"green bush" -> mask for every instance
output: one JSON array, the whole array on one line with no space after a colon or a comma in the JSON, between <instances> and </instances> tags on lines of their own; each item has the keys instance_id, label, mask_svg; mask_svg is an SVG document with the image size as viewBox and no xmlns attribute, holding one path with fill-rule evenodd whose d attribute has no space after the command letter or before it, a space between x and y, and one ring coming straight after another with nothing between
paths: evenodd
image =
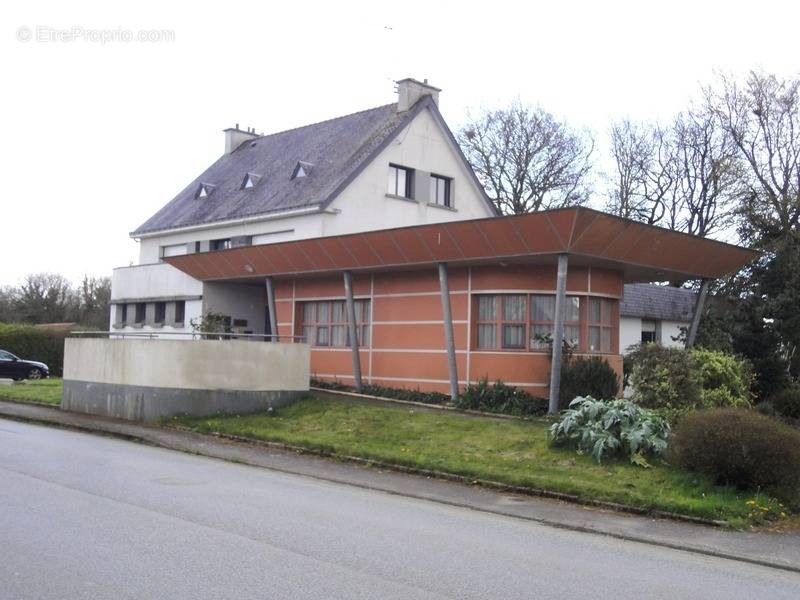
<instances>
[{"instance_id":1,"label":"green bush","mask_svg":"<svg viewBox=\"0 0 800 600\"><path fill-rule=\"evenodd\" d=\"M702 349L692 349L691 354L699 370L701 382L701 405L705 407L749 407L751 403L751 387L753 383L752 369L747 361L730 354L717 351Z\"/></svg>"},{"instance_id":2,"label":"green bush","mask_svg":"<svg viewBox=\"0 0 800 600\"><path fill-rule=\"evenodd\" d=\"M723 352L701 349L666 348L655 344L647 344L637 347L629 356L631 367L630 382L634 389L634 399L644 406L662 410L669 414L678 414L701 407L751 407L751 388L754 379L751 368L747 360Z\"/></svg>"},{"instance_id":3,"label":"green bush","mask_svg":"<svg viewBox=\"0 0 800 600\"><path fill-rule=\"evenodd\" d=\"M674 410L697 407L700 403L702 388L702 378L692 354L681 348L668 348L651 343L636 347L629 355L631 366L630 382L634 389L634 399L644 407Z\"/></svg>"},{"instance_id":4,"label":"green bush","mask_svg":"<svg viewBox=\"0 0 800 600\"><path fill-rule=\"evenodd\" d=\"M493 384L488 384L488 378L484 378L476 384L470 384L458 398L456 402L456 408L508 414L520 416L532 416L546 414L548 407L548 401L531 395L516 387L509 386L498 380Z\"/></svg>"},{"instance_id":5,"label":"green bush","mask_svg":"<svg viewBox=\"0 0 800 600\"><path fill-rule=\"evenodd\" d=\"M800 420L800 387L795 386L786 388L771 397L770 402L778 414L783 417L791 419Z\"/></svg>"},{"instance_id":6,"label":"green bush","mask_svg":"<svg viewBox=\"0 0 800 600\"><path fill-rule=\"evenodd\" d=\"M718 483L733 485L742 489L767 490L779 498L796 504L800 499L800 432L777 420L749 410L726 408L699 411L683 416L677 426L670 443L670 458L684 468L709 475Z\"/></svg>"},{"instance_id":7,"label":"green bush","mask_svg":"<svg viewBox=\"0 0 800 600\"><path fill-rule=\"evenodd\" d=\"M50 375L60 377L63 371L64 346L65 332L45 329L30 325L18 324L8 324L0 323L0 348L10 352L22 358L46 363L50 370Z\"/></svg>"},{"instance_id":8,"label":"green bush","mask_svg":"<svg viewBox=\"0 0 800 600\"><path fill-rule=\"evenodd\" d=\"M631 401L622 399L612 400L596 400L590 397L578 397L571 402L568 409L562 413L561 421L551 426L549 435L555 444L571 443L577 447L579 451L591 454L599 463L604 458L617 454L625 454L633 463L647 466L645 455L661 455L666 449L670 428L667 422L652 411L642 408Z\"/></svg>"},{"instance_id":9,"label":"green bush","mask_svg":"<svg viewBox=\"0 0 800 600\"><path fill-rule=\"evenodd\" d=\"M618 396L619 388L619 379L616 372L603 358L596 356L589 358L579 357L571 360L564 364L561 375L560 399L559 409L566 409L574 398L588 396L603 399L612 399Z\"/></svg>"}]
</instances>

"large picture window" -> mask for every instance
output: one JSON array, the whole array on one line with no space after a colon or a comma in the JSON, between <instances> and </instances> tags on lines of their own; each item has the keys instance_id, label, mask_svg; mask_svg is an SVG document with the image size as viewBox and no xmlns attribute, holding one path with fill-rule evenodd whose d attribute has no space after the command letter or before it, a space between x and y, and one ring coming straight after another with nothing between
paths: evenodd
<instances>
[{"instance_id":1,"label":"large picture window","mask_svg":"<svg viewBox=\"0 0 800 600\"><path fill-rule=\"evenodd\" d=\"M549 350L554 328L555 314L555 294L499 294L495 295L476 295L474 300L476 349L522 350ZM611 352L613 336L613 325L616 300L575 296L567 296L564 319L564 337L578 352ZM592 310L596 318L592 319Z\"/></svg>"},{"instance_id":2,"label":"large picture window","mask_svg":"<svg viewBox=\"0 0 800 600\"><path fill-rule=\"evenodd\" d=\"M301 331L306 342L313 346L320 347L346 347L350 346L346 301L328 301L306 302L302 304L302 316ZM369 300L355 300L355 306L358 342L361 347L369 344L369 334L370 312Z\"/></svg>"}]
</instances>

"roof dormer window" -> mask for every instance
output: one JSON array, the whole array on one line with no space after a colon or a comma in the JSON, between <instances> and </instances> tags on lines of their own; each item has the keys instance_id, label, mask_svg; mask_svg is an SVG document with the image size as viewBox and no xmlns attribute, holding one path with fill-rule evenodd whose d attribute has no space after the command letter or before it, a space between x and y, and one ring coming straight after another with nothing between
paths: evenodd
<instances>
[{"instance_id":1,"label":"roof dormer window","mask_svg":"<svg viewBox=\"0 0 800 600\"><path fill-rule=\"evenodd\" d=\"M214 186L209 184L201 183L198 188L195 194L195 199L204 199L210 196L213 191Z\"/></svg>"},{"instance_id":2,"label":"roof dormer window","mask_svg":"<svg viewBox=\"0 0 800 600\"><path fill-rule=\"evenodd\" d=\"M244 178L241 185L241 189L248 189L252 188L256 186L261 177L262 176L252 173L247 173Z\"/></svg>"},{"instance_id":3,"label":"roof dormer window","mask_svg":"<svg viewBox=\"0 0 800 600\"><path fill-rule=\"evenodd\" d=\"M307 162L299 160L293 171L291 178L292 180L305 177L309 175L314 164Z\"/></svg>"}]
</instances>

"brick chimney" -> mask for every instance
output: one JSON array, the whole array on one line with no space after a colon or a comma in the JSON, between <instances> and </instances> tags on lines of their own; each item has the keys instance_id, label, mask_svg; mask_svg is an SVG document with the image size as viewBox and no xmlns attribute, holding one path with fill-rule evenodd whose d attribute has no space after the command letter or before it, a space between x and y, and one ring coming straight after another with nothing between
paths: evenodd
<instances>
[{"instance_id":1,"label":"brick chimney","mask_svg":"<svg viewBox=\"0 0 800 600\"><path fill-rule=\"evenodd\" d=\"M438 106L438 97L441 90L433 86L429 85L427 79L422 82L416 80L412 78L406 78L396 82L398 91L398 102L397 111L402 112L406 111L413 107L419 99L426 95L431 97L434 103Z\"/></svg>"},{"instance_id":2,"label":"brick chimney","mask_svg":"<svg viewBox=\"0 0 800 600\"><path fill-rule=\"evenodd\" d=\"M259 137L254 128L247 128L247 130L240 130L238 122L234 128L228 128L224 130L225 136L225 154L229 154L245 141Z\"/></svg>"}]
</instances>

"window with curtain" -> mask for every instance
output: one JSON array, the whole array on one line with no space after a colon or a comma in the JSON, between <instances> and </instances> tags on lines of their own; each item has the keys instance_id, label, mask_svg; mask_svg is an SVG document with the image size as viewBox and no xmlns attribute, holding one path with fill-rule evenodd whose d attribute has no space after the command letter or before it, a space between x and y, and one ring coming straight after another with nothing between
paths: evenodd
<instances>
[{"instance_id":1,"label":"window with curtain","mask_svg":"<svg viewBox=\"0 0 800 600\"><path fill-rule=\"evenodd\" d=\"M531 331L530 348L535 350L548 349L549 345L544 336L552 336L553 332L555 316L555 295L531 295ZM567 296L566 300L564 328L564 336L573 346L578 347L580 343L580 298L576 296Z\"/></svg>"},{"instance_id":2,"label":"window with curtain","mask_svg":"<svg viewBox=\"0 0 800 600\"><path fill-rule=\"evenodd\" d=\"M350 340L346 304L344 300L328 301L304 302L302 306L301 319L301 332L306 342L313 346L320 347L349 347ZM370 300L355 300L355 306L358 342L360 346L369 345Z\"/></svg>"},{"instance_id":3,"label":"window with curtain","mask_svg":"<svg viewBox=\"0 0 800 600\"><path fill-rule=\"evenodd\" d=\"M526 318L527 310L527 295L482 295L477 297L477 317L476 321L477 335L476 347L480 349L525 349L528 323Z\"/></svg>"},{"instance_id":4,"label":"window with curtain","mask_svg":"<svg viewBox=\"0 0 800 600\"><path fill-rule=\"evenodd\" d=\"M612 339L612 327L613 319L612 312L614 308L614 301L609 299L601 298L589 298L588 323L588 349L590 352L607 353L611 353Z\"/></svg>"}]
</instances>

